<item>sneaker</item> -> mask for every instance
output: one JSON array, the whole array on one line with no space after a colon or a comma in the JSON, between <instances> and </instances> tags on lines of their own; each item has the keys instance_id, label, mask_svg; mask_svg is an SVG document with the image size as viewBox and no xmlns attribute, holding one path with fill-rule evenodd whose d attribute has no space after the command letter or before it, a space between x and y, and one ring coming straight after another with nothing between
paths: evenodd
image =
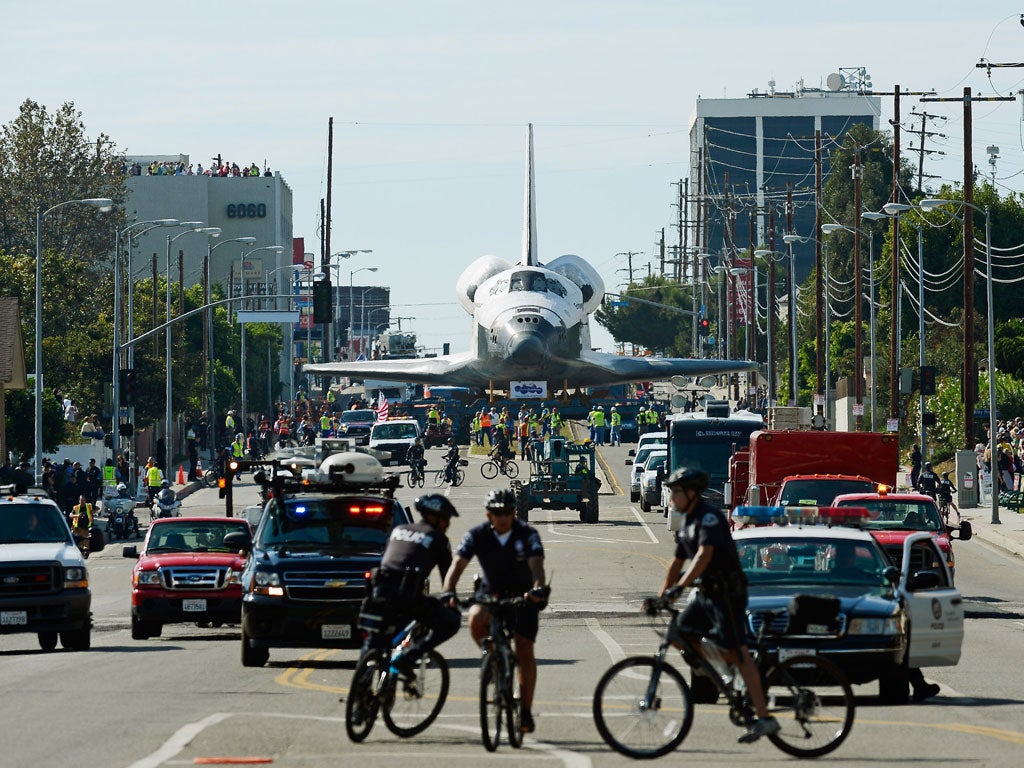
<instances>
[{"instance_id":1,"label":"sneaker","mask_svg":"<svg viewBox=\"0 0 1024 768\"><path fill-rule=\"evenodd\" d=\"M764 718L758 718L750 727L747 732L738 739L738 743L753 743L763 736L776 734L780 731L781 727L779 723L774 717L769 716Z\"/></svg>"},{"instance_id":2,"label":"sneaker","mask_svg":"<svg viewBox=\"0 0 1024 768\"><path fill-rule=\"evenodd\" d=\"M914 702L922 702L937 695L941 690L939 684L930 683L926 683L915 687L912 697Z\"/></svg>"},{"instance_id":3,"label":"sneaker","mask_svg":"<svg viewBox=\"0 0 1024 768\"><path fill-rule=\"evenodd\" d=\"M531 733L535 731L535 724L530 710L521 707L520 718L520 731L524 733Z\"/></svg>"}]
</instances>

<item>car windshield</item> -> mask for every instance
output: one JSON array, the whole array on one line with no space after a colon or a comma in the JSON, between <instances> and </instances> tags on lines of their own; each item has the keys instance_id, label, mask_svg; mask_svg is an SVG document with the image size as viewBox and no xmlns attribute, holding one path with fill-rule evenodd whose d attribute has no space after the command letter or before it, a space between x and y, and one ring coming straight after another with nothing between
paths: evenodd
<instances>
[{"instance_id":1,"label":"car windshield","mask_svg":"<svg viewBox=\"0 0 1024 768\"><path fill-rule=\"evenodd\" d=\"M415 425L408 423L388 423L376 425L373 430L373 440L412 439L418 436Z\"/></svg>"},{"instance_id":2,"label":"car windshield","mask_svg":"<svg viewBox=\"0 0 1024 768\"><path fill-rule=\"evenodd\" d=\"M854 506L867 508L872 517L863 524L865 528L872 530L902 530L943 531L944 527L934 503L927 501L908 500L904 501L888 499L880 500L869 499L844 501L840 506Z\"/></svg>"},{"instance_id":3,"label":"car windshield","mask_svg":"<svg viewBox=\"0 0 1024 768\"><path fill-rule=\"evenodd\" d=\"M179 521L154 525L146 546L146 553L169 552L229 552L234 551L225 545L223 539L228 533L241 532L248 533L248 529L243 521L191 521L184 518Z\"/></svg>"},{"instance_id":4,"label":"car windshield","mask_svg":"<svg viewBox=\"0 0 1024 768\"><path fill-rule=\"evenodd\" d=\"M645 466L645 471L654 471L664 466L667 460L667 453L652 453Z\"/></svg>"},{"instance_id":5,"label":"car windshield","mask_svg":"<svg viewBox=\"0 0 1024 768\"><path fill-rule=\"evenodd\" d=\"M5 503L0 510L0 544L36 542L55 543L72 543L67 525L57 508L48 504L28 503Z\"/></svg>"},{"instance_id":6,"label":"car windshield","mask_svg":"<svg viewBox=\"0 0 1024 768\"><path fill-rule=\"evenodd\" d=\"M347 424L360 423L372 424L376 420L376 416L375 412L367 409L362 409L358 410L352 410L343 412L339 417L339 422Z\"/></svg>"},{"instance_id":7,"label":"car windshield","mask_svg":"<svg viewBox=\"0 0 1024 768\"><path fill-rule=\"evenodd\" d=\"M835 497L843 494L862 493L870 493L874 491L874 484L868 480L844 480L832 478L813 479L786 481L778 502L779 506L828 506Z\"/></svg>"},{"instance_id":8,"label":"car windshield","mask_svg":"<svg viewBox=\"0 0 1024 768\"><path fill-rule=\"evenodd\" d=\"M292 549L314 549L334 547L356 548L382 553L393 520L392 501L388 500L347 497L330 498L287 498L283 511L279 504L270 504L259 532L259 545L279 547L284 545Z\"/></svg>"},{"instance_id":9,"label":"car windshield","mask_svg":"<svg viewBox=\"0 0 1024 768\"><path fill-rule=\"evenodd\" d=\"M639 450L633 460L633 465L638 471L643 466L650 456L650 455L656 451L665 451L664 446L648 446Z\"/></svg>"},{"instance_id":10,"label":"car windshield","mask_svg":"<svg viewBox=\"0 0 1024 768\"><path fill-rule=\"evenodd\" d=\"M741 563L751 587L783 585L825 590L840 586L880 587L884 584L884 571L888 563L879 548L871 542L831 539L780 537L766 536L737 540L737 547Z\"/></svg>"}]
</instances>

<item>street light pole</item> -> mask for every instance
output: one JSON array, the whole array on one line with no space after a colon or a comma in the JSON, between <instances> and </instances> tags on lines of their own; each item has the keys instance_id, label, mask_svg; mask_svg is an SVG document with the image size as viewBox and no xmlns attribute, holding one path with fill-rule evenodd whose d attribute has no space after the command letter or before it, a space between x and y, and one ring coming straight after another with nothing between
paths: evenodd
<instances>
[{"instance_id":1,"label":"street light pole","mask_svg":"<svg viewBox=\"0 0 1024 768\"><path fill-rule=\"evenodd\" d=\"M213 362L213 324L212 293L211 268L213 251L217 248L228 243L237 242L244 245L256 243L256 238L251 236L244 236L229 239L214 245L208 242L208 250L205 268L205 280L204 295L207 342L207 356L205 367L208 387L207 420L210 432L209 436L211 459L216 459L216 431L217 419L215 413L215 392Z\"/></svg>"},{"instance_id":2,"label":"street light pole","mask_svg":"<svg viewBox=\"0 0 1024 768\"><path fill-rule=\"evenodd\" d=\"M247 388L247 381L246 370L247 366L246 345L246 322L240 318L241 330L240 363L241 405L241 423L243 435L248 435ZM254 253L268 251L276 253L280 253L284 250L283 246L276 245L257 248L241 254L241 269L240 273L241 281L241 305L240 310L244 310L247 293L247 285L245 271L245 259Z\"/></svg>"},{"instance_id":3,"label":"street light pole","mask_svg":"<svg viewBox=\"0 0 1024 768\"><path fill-rule=\"evenodd\" d=\"M191 228L174 236L168 235L166 239L166 290L165 367L165 413L164 436L164 464L166 476L170 476L173 455L172 434L172 342L171 312L172 304L171 279L171 243L180 237L193 232L215 237L219 236L221 228L200 226Z\"/></svg>"},{"instance_id":4,"label":"street light pole","mask_svg":"<svg viewBox=\"0 0 1024 768\"><path fill-rule=\"evenodd\" d=\"M36 212L36 251L35 274L35 360L34 389L35 393L34 416L34 471L36 483L42 484L42 409L43 387L42 358L42 221L50 213L65 206L73 204L84 204L99 208L103 212L109 211L112 206L112 200L108 198L86 198L65 201L52 206L44 211L37 207Z\"/></svg>"},{"instance_id":5,"label":"street light pole","mask_svg":"<svg viewBox=\"0 0 1024 768\"><path fill-rule=\"evenodd\" d=\"M352 343L353 339L354 323L354 275L362 271L376 272L379 268L375 267L363 267L355 270L350 270L350 284L349 301L350 319L348 335L350 355L355 351ZM359 331L362 333L362 326Z\"/></svg>"},{"instance_id":6,"label":"street light pole","mask_svg":"<svg viewBox=\"0 0 1024 768\"><path fill-rule=\"evenodd\" d=\"M334 286L332 283L332 310L330 320L328 327L327 339L324 339L326 350L323 354L323 362L332 362L334 353L335 341L335 333L334 329L335 321L335 313L333 309ZM355 254L364 253L368 254L373 252L372 249L353 249L334 252L329 258L327 264L328 268L341 265L335 265L332 261L333 257L338 256L344 259L352 258ZM351 311L350 314L350 321L349 336L351 339ZM351 302L351 284L350 286L350 304ZM331 274L328 270L328 280ZM348 345L351 353L351 344Z\"/></svg>"}]
</instances>

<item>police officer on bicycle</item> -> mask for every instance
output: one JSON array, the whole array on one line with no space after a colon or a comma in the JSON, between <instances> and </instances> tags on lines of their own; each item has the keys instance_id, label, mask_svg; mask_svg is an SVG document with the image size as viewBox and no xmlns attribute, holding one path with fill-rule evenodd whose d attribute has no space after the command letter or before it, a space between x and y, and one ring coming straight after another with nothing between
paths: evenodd
<instances>
[{"instance_id":1,"label":"police officer on bicycle","mask_svg":"<svg viewBox=\"0 0 1024 768\"><path fill-rule=\"evenodd\" d=\"M925 462L924 468L919 477L917 487L920 493L930 496L934 500L936 497L939 481L938 477L935 473L931 462Z\"/></svg>"},{"instance_id":2,"label":"police officer on bicycle","mask_svg":"<svg viewBox=\"0 0 1024 768\"><path fill-rule=\"evenodd\" d=\"M668 568L660 594L671 598L684 588L699 584L699 591L677 617L676 632L695 651L701 648L700 638L709 637L722 648L723 660L736 665L746 685L757 719L738 741L747 743L780 731L780 725L767 711L759 673L748 650L745 639L747 584L730 531L728 521L722 512L704 502L702 496L710 481L708 474L697 468L679 467L663 483L671 490L671 505L685 516L677 538L675 556Z\"/></svg>"},{"instance_id":3,"label":"police officer on bicycle","mask_svg":"<svg viewBox=\"0 0 1024 768\"><path fill-rule=\"evenodd\" d=\"M395 662L400 672L408 675L422 656L456 634L460 625L459 611L444 604L438 599L424 594L423 589L431 571L436 567L442 576L449 570L452 561L451 546L446 534L451 517L458 516L456 509L444 495L432 494L415 499L414 506L422 518L421 522L397 526L391 531L373 587L372 595L364 609L367 613L379 613L388 619L403 623L415 619L428 630Z\"/></svg>"},{"instance_id":4,"label":"police officer on bicycle","mask_svg":"<svg viewBox=\"0 0 1024 768\"><path fill-rule=\"evenodd\" d=\"M539 625L539 613L546 605L550 589L545 585L544 552L538 532L531 526L515 517L515 495L511 490L495 489L488 495L485 505L488 521L469 529L455 553L455 558L444 581L444 591L451 593L452 603L458 579L475 555L483 572L482 591L507 597L523 595L531 601L531 605L515 609L512 624L515 651L519 667L521 695L521 728L523 732L534 732L535 726L531 711L536 683L537 669L534 647ZM489 611L481 605L473 605L469 612L469 627L472 638L479 645L489 633L490 623Z\"/></svg>"},{"instance_id":5,"label":"police officer on bicycle","mask_svg":"<svg viewBox=\"0 0 1024 768\"><path fill-rule=\"evenodd\" d=\"M422 476L424 465L424 449L421 438L417 437L412 446L408 447L407 458L410 467L418 471L418 474Z\"/></svg>"},{"instance_id":6,"label":"police officer on bicycle","mask_svg":"<svg viewBox=\"0 0 1024 768\"><path fill-rule=\"evenodd\" d=\"M460 452L457 444L454 438L450 438L447 442L448 448L443 458L445 465L445 479L454 483L456 475L456 470L460 456Z\"/></svg>"}]
</instances>

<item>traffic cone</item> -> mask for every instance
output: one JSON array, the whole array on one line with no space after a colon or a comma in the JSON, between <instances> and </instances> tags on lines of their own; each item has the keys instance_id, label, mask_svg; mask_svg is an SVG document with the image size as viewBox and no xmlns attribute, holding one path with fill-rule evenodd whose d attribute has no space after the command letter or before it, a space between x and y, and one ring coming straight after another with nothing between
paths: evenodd
<instances>
[{"instance_id":1,"label":"traffic cone","mask_svg":"<svg viewBox=\"0 0 1024 768\"><path fill-rule=\"evenodd\" d=\"M196 471L197 475L201 477L203 469L202 468L201 459L197 457L196 466Z\"/></svg>"},{"instance_id":2,"label":"traffic cone","mask_svg":"<svg viewBox=\"0 0 1024 768\"><path fill-rule=\"evenodd\" d=\"M180 485L184 485L186 483L185 474L183 470L183 465L179 465L179 467L176 478L176 483Z\"/></svg>"}]
</instances>

